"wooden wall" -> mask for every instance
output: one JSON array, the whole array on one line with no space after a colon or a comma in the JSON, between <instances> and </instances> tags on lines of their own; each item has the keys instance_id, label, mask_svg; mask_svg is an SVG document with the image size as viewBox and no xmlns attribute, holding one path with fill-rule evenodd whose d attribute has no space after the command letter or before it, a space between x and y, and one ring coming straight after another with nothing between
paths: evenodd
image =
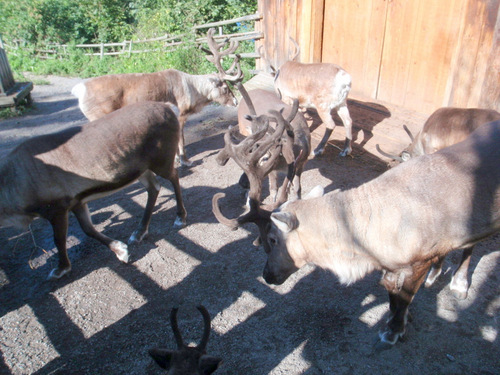
<instances>
[{"instance_id":1,"label":"wooden wall","mask_svg":"<svg viewBox=\"0 0 500 375\"><path fill-rule=\"evenodd\" d=\"M377 99L428 113L442 106L482 107L500 110L500 0L279 0L273 1L259 0L259 11L263 18L259 25L265 36L263 41L268 61L277 67L293 55L294 47L288 36L298 41L301 51L298 62L330 62L342 65L353 77L352 94ZM257 67L264 70L267 65L260 60Z\"/></svg>"}]
</instances>

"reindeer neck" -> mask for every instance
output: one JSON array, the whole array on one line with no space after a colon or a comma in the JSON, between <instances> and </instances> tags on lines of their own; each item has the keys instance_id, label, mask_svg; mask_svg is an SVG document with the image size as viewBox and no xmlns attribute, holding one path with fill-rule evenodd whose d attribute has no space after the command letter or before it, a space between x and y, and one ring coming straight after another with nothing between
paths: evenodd
<instances>
[{"instance_id":1,"label":"reindeer neck","mask_svg":"<svg viewBox=\"0 0 500 375\"><path fill-rule=\"evenodd\" d=\"M190 83L190 94L197 94L192 98L196 97L197 102L203 101L205 105L206 104L212 101L209 98L210 93L213 88L213 85L210 79L216 76L213 74L208 74L204 75L186 75L186 81Z\"/></svg>"}]
</instances>

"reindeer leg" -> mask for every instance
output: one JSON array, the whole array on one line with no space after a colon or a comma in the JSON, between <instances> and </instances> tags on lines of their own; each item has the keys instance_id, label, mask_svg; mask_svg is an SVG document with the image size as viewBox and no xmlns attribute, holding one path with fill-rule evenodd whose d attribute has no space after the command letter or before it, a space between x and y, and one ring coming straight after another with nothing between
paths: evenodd
<instances>
[{"instance_id":1,"label":"reindeer leg","mask_svg":"<svg viewBox=\"0 0 500 375\"><path fill-rule=\"evenodd\" d=\"M82 229L86 235L95 239L108 247L112 251L113 251L119 260L126 263L128 262L129 257L127 245L120 241L112 239L97 231L93 225L90 214L87 204L79 204L72 209L72 211L75 215Z\"/></svg>"},{"instance_id":2,"label":"reindeer leg","mask_svg":"<svg viewBox=\"0 0 500 375\"><path fill-rule=\"evenodd\" d=\"M450 284L450 288L454 296L459 299L466 299L467 297L469 285L468 282L468 270L472 253L473 247L470 247L463 250L462 258L460 263L453 275L452 280Z\"/></svg>"},{"instance_id":3,"label":"reindeer leg","mask_svg":"<svg viewBox=\"0 0 500 375\"><path fill-rule=\"evenodd\" d=\"M427 288L433 285L436 280L442 272L442 267L445 257L440 257L437 262L432 264L430 271L425 282L425 287Z\"/></svg>"},{"instance_id":4,"label":"reindeer leg","mask_svg":"<svg viewBox=\"0 0 500 375\"><path fill-rule=\"evenodd\" d=\"M272 170L269 174L268 176L269 182L269 191L273 202L275 202L277 198L278 190L278 173L276 170Z\"/></svg>"},{"instance_id":5,"label":"reindeer leg","mask_svg":"<svg viewBox=\"0 0 500 375\"><path fill-rule=\"evenodd\" d=\"M64 210L58 210L51 215L48 219L52 226L54 238L54 242L58 251L58 259L59 257L58 267L52 270L47 279L58 279L71 271L71 264L67 252L67 243L66 243L68 227L68 211Z\"/></svg>"},{"instance_id":6,"label":"reindeer leg","mask_svg":"<svg viewBox=\"0 0 500 375\"><path fill-rule=\"evenodd\" d=\"M141 242L144 237L148 232L148 229L150 222L152 214L161 186L158 182L155 175L151 171L147 171L138 179L145 187L147 191L148 197L144 213L140 224L137 230L133 232L128 241L128 244L136 243Z\"/></svg>"},{"instance_id":7,"label":"reindeer leg","mask_svg":"<svg viewBox=\"0 0 500 375\"><path fill-rule=\"evenodd\" d=\"M293 179L292 183L292 187L290 195L289 200L293 201L299 199L301 199L301 184L300 180L302 171L297 170Z\"/></svg>"},{"instance_id":8,"label":"reindeer leg","mask_svg":"<svg viewBox=\"0 0 500 375\"><path fill-rule=\"evenodd\" d=\"M176 199L177 210L177 214L176 218L174 222L174 227L185 227L187 214L183 201L179 180L178 173L177 169L172 166L167 166L167 168L161 171L153 171L162 177L170 181L173 186Z\"/></svg>"},{"instance_id":9,"label":"reindeer leg","mask_svg":"<svg viewBox=\"0 0 500 375\"><path fill-rule=\"evenodd\" d=\"M346 103L344 103L336 110L343 123L345 128L346 136L344 150L338 155L344 157L351 154L352 150L351 144L352 140L352 120L350 116L348 108Z\"/></svg>"},{"instance_id":10,"label":"reindeer leg","mask_svg":"<svg viewBox=\"0 0 500 375\"><path fill-rule=\"evenodd\" d=\"M177 157L181 165L186 166L191 166L192 162L188 159L185 153L185 148L184 131L183 131L185 123L188 117L184 115L180 115L179 117L180 133Z\"/></svg>"},{"instance_id":11,"label":"reindeer leg","mask_svg":"<svg viewBox=\"0 0 500 375\"><path fill-rule=\"evenodd\" d=\"M406 325L408 318L408 308L420 286L423 282L432 262L428 261L426 262L414 265L411 269L406 269L395 272L386 272L383 277L382 283L389 293L390 309L390 316L385 327L379 333L380 343L394 345L405 333Z\"/></svg>"},{"instance_id":12,"label":"reindeer leg","mask_svg":"<svg viewBox=\"0 0 500 375\"><path fill-rule=\"evenodd\" d=\"M318 108L318 114L321 119L326 127L323 137L318 145L314 151L314 156L319 156L323 154L325 148L330 136L332 133L336 125L331 115L329 110L325 110L321 111Z\"/></svg>"}]
</instances>

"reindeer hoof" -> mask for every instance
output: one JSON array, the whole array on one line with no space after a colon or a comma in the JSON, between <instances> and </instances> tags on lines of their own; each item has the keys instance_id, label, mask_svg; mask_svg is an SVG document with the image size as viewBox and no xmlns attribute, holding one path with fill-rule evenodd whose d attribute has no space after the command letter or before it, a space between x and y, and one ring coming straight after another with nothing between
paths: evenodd
<instances>
[{"instance_id":1,"label":"reindeer hoof","mask_svg":"<svg viewBox=\"0 0 500 375\"><path fill-rule=\"evenodd\" d=\"M350 156L352 159L353 157L351 154L352 150L348 149L344 149L343 151L339 153L339 156L342 157Z\"/></svg>"},{"instance_id":2,"label":"reindeer hoof","mask_svg":"<svg viewBox=\"0 0 500 375\"><path fill-rule=\"evenodd\" d=\"M176 217L175 221L173 226L176 228L182 228L186 226L186 219L183 219L179 217Z\"/></svg>"},{"instance_id":3,"label":"reindeer hoof","mask_svg":"<svg viewBox=\"0 0 500 375\"><path fill-rule=\"evenodd\" d=\"M140 235L140 230L137 230L133 232L133 233L130 237L127 243L129 245L130 245L141 242L142 241L144 237L148 232L146 231L141 234Z\"/></svg>"},{"instance_id":4,"label":"reindeer hoof","mask_svg":"<svg viewBox=\"0 0 500 375\"><path fill-rule=\"evenodd\" d=\"M455 298L460 300L464 300L467 299L468 293L468 291L464 291L452 290L452 293Z\"/></svg>"},{"instance_id":5,"label":"reindeer hoof","mask_svg":"<svg viewBox=\"0 0 500 375\"><path fill-rule=\"evenodd\" d=\"M191 167L193 164L193 162L188 159L184 157L182 157L178 160L180 161L180 165L182 166Z\"/></svg>"},{"instance_id":6,"label":"reindeer hoof","mask_svg":"<svg viewBox=\"0 0 500 375\"><path fill-rule=\"evenodd\" d=\"M51 271L47 279L50 280L54 280L59 279L63 276L67 274L71 271L71 266L68 267L63 269L56 268Z\"/></svg>"},{"instance_id":7,"label":"reindeer hoof","mask_svg":"<svg viewBox=\"0 0 500 375\"><path fill-rule=\"evenodd\" d=\"M120 241L113 241L109 246L110 248L116 255L119 260L125 263L128 263L129 257L128 249L127 245Z\"/></svg>"},{"instance_id":8,"label":"reindeer hoof","mask_svg":"<svg viewBox=\"0 0 500 375\"><path fill-rule=\"evenodd\" d=\"M380 331L379 334L380 344L386 346L384 345L388 345L393 346L398 340L399 339L403 337L404 333L405 332L396 333L388 328L384 331Z\"/></svg>"},{"instance_id":9,"label":"reindeer hoof","mask_svg":"<svg viewBox=\"0 0 500 375\"><path fill-rule=\"evenodd\" d=\"M320 147L316 148L313 152L313 156L321 156L324 152L324 147Z\"/></svg>"},{"instance_id":10,"label":"reindeer hoof","mask_svg":"<svg viewBox=\"0 0 500 375\"><path fill-rule=\"evenodd\" d=\"M467 281L453 277L451 282L450 285L450 289L455 298L462 300L466 299L468 294L468 285Z\"/></svg>"}]
</instances>

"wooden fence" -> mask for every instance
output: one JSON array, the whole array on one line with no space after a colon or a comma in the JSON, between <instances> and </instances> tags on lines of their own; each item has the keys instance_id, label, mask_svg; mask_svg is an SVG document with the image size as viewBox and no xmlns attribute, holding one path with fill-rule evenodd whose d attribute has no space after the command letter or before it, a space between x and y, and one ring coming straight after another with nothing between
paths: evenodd
<instances>
[{"instance_id":1,"label":"wooden fence","mask_svg":"<svg viewBox=\"0 0 500 375\"><path fill-rule=\"evenodd\" d=\"M83 44L76 45L73 47L91 50L84 55L98 56L102 59L105 56L125 55L130 56L137 53L145 53L159 51L171 51L181 47L187 43L186 40L191 39L194 34L196 44L201 44L206 43L206 36L201 36L201 32L206 33L207 29L213 27L218 29L218 33L213 37L218 41L228 38L240 41L257 40L263 38L263 32L255 30L255 22L261 19L260 14L254 14L232 19L195 26L192 31L193 34L167 35L148 39L131 41L125 41L117 43ZM53 58L62 57L68 54L69 45L50 44L41 48L37 48L35 51L40 58ZM223 27L226 25L232 25L245 22L252 30L229 34L224 34ZM258 58L258 53L253 52L240 54L242 58ZM21 48L19 43L15 46L4 45L11 50ZM152 48L147 48L148 44Z\"/></svg>"}]
</instances>

